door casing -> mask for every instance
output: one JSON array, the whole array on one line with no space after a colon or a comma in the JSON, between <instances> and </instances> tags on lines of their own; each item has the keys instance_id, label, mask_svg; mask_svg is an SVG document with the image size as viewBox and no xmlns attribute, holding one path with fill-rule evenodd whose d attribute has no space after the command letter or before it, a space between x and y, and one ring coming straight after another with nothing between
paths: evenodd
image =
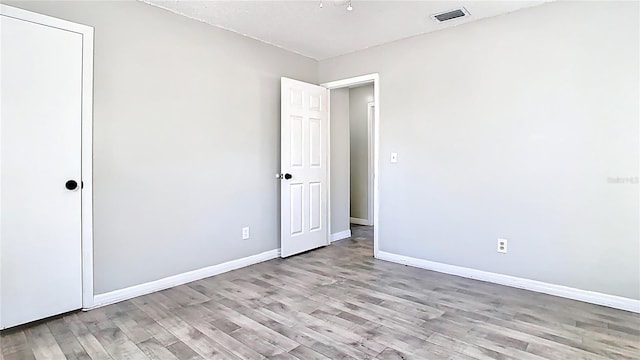
<instances>
[{"instance_id":1,"label":"door casing","mask_svg":"<svg viewBox=\"0 0 640 360\"><path fill-rule=\"evenodd\" d=\"M331 90L370 83L374 83L374 105L373 148L374 155L373 156L373 210L374 236L374 257L378 258L379 246L379 183L378 179L379 159L379 140L380 106L380 98L379 94L380 84L379 73L370 74L333 81L324 83L320 85L329 89L329 141L329 147L330 147L331 119L330 113L331 99ZM331 194L330 168L331 156L328 156L328 192ZM329 220L331 217L331 196L329 196L328 201ZM329 234L332 234L330 220L329 222ZM330 148L328 149L330 155Z\"/></svg>"},{"instance_id":2,"label":"door casing","mask_svg":"<svg viewBox=\"0 0 640 360\"><path fill-rule=\"evenodd\" d=\"M374 148L375 146L374 137L375 129L374 125L376 116L375 115L375 102L369 102L367 105L367 136L368 140L367 145L367 184L368 188L367 194L368 198L367 209L368 214L367 218L369 226L375 226L374 217L374 207L373 203L374 199L374 190L373 192L375 178L374 165L375 160L374 157L375 152Z\"/></svg>"}]
</instances>

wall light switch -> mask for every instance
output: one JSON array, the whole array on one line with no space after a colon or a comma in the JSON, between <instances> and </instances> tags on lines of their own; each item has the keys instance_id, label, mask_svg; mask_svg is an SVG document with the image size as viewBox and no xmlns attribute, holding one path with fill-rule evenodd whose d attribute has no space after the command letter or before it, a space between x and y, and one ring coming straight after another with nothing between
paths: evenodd
<instances>
[{"instance_id":1,"label":"wall light switch","mask_svg":"<svg viewBox=\"0 0 640 360\"><path fill-rule=\"evenodd\" d=\"M397 153L393 152L391 154L391 163L397 163L398 159L398 157Z\"/></svg>"}]
</instances>

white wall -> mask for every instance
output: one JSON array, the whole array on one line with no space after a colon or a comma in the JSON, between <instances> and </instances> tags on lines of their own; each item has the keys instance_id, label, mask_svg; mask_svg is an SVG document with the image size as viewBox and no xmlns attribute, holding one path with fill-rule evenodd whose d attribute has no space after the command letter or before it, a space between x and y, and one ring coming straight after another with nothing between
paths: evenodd
<instances>
[{"instance_id":1,"label":"white wall","mask_svg":"<svg viewBox=\"0 0 640 360\"><path fill-rule=\"evenodd\" d=\"M640 299L639 166L639 4L635 2L555 2L319 62L321 83L376 72L380 75L380 99L379 244L382 251L636 299ZM509 254L496 253L496 239L500 236L509 239ZM388 162L390 152L399 152L399 162L393 166ZM631 179L625 183L614 184L617 177Z\"/></svg>"},{"instance_id":2,"label":"white wall","mask_svg":"<svg viewBox=\"0 0 640 360\"><path fill-rule=\"evenodd\" d=\"M350 198L351 206L350 217L368 220L368 198L369 192L368 169L369 148L368 147L368 103L373 102L374 98L374 89L373 84L370 84L349 89L349 100L350 104L349 109L350 155L351 161L350 176Z\"/></svg>"},{"instance_id":3,"label":"white wall","mask_svg":"<svg viewBox=\"0 0 640 360\"><path fill-rule=\"evenodd\" d=\"M350 176L349 171L350 167L349 130L349 89L346 88L330 90L330 176L331 224L331 233L336 234L350 230L350 221L349 216L350 202L349 198L350 190Z\"/></svg>"},{"instance_id":4,"label":"white wall","mask_svg":"<svg viewBox=\"0 0 640 360\"><path fill-rule=\"evenodd\" d=\"M317 62L239 35L135 1L77 2L46 2L2 1L7 4L95 27L94 150L94 221L95 291L99 294L279 248L279 182L273 176L279 171L280 125L280 77L284 76L317 83ZM251 240L241 241L242 226L251 226Z\"/></svg>"}]
</instances>

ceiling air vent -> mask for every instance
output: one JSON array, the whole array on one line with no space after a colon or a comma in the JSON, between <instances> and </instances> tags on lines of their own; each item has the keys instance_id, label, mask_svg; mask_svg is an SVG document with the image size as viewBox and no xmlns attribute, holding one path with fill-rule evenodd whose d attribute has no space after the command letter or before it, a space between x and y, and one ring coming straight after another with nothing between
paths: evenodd
<instances>
[{"instance_id":1,"label":"ceiling air vent","mask_svg":"<svg viewBox=\"0 0 640 360\"><path fill-rule=\"evenodd\" d=\"M463 7L456 9L436 14L432 15L431 17L435 20L439 22L443 22L470 15L468 11Z\"/></svg>"}]
</instances>

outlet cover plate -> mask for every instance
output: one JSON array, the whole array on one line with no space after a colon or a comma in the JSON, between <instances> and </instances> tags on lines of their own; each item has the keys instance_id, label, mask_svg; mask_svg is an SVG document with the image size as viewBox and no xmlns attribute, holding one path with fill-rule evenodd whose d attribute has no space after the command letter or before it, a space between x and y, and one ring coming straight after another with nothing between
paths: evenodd
<instances>
[{"instance_id":1,"label":"outlet cover plate","mask_svg":"<svg viewBox=\"0 0 640 360\"><path fill-rule=\"evenodd\" d=\"M503 239L499 238L497 240L497 252L506 254L507 252L507 247L508 243L507 239Z\"/></svg>"}]
</instances>

